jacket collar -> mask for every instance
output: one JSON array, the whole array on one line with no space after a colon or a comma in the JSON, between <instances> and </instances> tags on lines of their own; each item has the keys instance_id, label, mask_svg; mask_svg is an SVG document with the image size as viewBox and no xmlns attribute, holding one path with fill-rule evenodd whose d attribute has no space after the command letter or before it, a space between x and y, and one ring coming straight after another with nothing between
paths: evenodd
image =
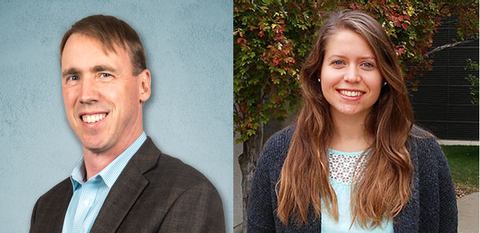
<instances>
[{"instance_id":1,"label":"jacket collar","mask_svg":"<svg viewBox=\"0 0 480 233\"><path fill-rule=\"evenodd\" d=\"M156 166L162 152L155 146L150 137L148 137L144 143L135 154L126 166L111 189L92 227L91 232L115 232L125 217L140 195L149 183L149 181L142 175Z\"/></svg>"}]
</instances>

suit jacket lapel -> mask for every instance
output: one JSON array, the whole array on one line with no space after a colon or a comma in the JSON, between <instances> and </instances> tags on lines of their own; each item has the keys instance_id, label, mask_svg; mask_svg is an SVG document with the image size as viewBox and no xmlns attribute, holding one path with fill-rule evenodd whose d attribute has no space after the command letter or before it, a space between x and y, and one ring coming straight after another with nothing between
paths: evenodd
<instances>
[{"instance_id":1,"label":"suit jacket lapel","mask_svg":"<svg viewBox=\"0 0 480 233\"><path fill-rule=\"evenodd\" d=\"M70 178L67 178L68 182L67 182L69 187L66 191L66 195L61 198L58 198L61 200L59 200L61 204L57 206L59 208L58 209L51 212L56 213L58 213L58 219L61 219L61 221L56 221L55 224L55 231L51 231L57 233L61 233L63 229L63 226L66 213L67 212L70 201L73 194L73 189L72 184Z\"/></svg>"},{"instance_id":2,"label":"suit jacket lapel","mask_svg":"<svg viewBox=\"0 0 480 233\"><path fill-rule=\"evenodd\" d=\"M143 175L146 172L155 166L160 156L161 152L156 148L151 139L148 136L144 143L131 159L126 166L111 189L92 227L91 232L115 232L127 214L149 182Z\"/></svg>"},{"instance_id":3,"label":"suit jacket lapel","mask_svg":"<svg viewBox=\"0 0 480 233\"><path fill-rule=\"evenodd\" d=\"M72 184L69 177L67 178L49 191L38 200L34 207L30 231L32 233L40 232L44 232L61 233L62 231L64 220L73 192Z\"/></svg>"}]
</instances>

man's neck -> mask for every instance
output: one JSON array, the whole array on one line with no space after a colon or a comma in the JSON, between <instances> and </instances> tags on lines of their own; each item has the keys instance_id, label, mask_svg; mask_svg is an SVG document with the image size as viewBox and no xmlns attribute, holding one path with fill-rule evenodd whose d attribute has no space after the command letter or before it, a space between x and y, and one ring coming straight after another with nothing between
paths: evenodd
<instances>
[{"instance_id":1,"label":"man's neck","mask_svg":"<svg viewBox=\"0 0 480 233\"><path fill-rule=\"evenodd\" d=\"M83 147L85 168L86 172L86 179L88 180L100 172L112 162L123 152L131 145L136 141L143 132L143 130L135 136L128 140L119 143L114 147L106 151L93 151Z\"/></svg>"}]
</instances>

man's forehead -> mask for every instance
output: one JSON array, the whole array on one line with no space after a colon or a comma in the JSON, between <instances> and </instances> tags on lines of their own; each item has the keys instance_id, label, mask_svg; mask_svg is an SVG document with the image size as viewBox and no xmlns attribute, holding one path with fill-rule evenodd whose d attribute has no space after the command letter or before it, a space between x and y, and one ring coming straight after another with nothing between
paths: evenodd
<instances>
[{"instance_id":1,"label":"man's forehead","mask_svg":"<svg viewBox=\"0 0 480 233\"><path fill-rule=\"evenodd\" d=\"M96 37L89 34L83 33L73 33L67 40L65 44L66 48L70 41L70 45L72 42L72 38L78 39L74 41L78 42L80 41L80 42L84 43L88 42L92 43L96 46L100 47L104 53L104 54L108 56L111 52L112 53L119 55L119 53L126 52L126 45L125 44L122 46L119 41L103 39L103 40L99 39Z\"/></svg>"},{"instance_id":2,"label":"man's forehead","mask_svg":"<svg viewBox=\"0 0 480 233\"><path fill-rule=\"evenodd\" d=\"M130 56L121 48L117 48L117 53L113 53L113 51L105 52L104 48L96 38L87 37L82 35L72 35L70 43L67 41L61 63L61 74L63 78L73 75L80 75L88 73L108 72L114 74L118 74L126 72L131 73L133 68L131 63Z\"/></svg>"}]
</instances>

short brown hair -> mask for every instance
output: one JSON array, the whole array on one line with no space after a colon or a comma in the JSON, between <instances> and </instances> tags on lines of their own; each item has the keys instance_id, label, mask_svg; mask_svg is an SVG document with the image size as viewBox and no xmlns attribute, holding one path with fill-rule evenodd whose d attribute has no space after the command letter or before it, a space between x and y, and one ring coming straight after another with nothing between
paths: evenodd
<instances>
[{"instance_id":1,"label":"short brown hair","mask_svg":"<svg viewBox=\"0 0 480 233\"><path fill-rule=\"evenodd\" d=\"M132 72L135 77L145 69L146 69L146 58L143 46L138 35L132 27L123 21L112 16L100 15L93 15L84 18L76 22L63 36L60 46L60 61L61 61L64 48L67 41L70 36L75 33L82 34L92 37L100 41L103 46L104 52L112 51L116 54L115 45L120 47L129 53L130 59L132 63Z\"/></svg>"}]
</instances>

